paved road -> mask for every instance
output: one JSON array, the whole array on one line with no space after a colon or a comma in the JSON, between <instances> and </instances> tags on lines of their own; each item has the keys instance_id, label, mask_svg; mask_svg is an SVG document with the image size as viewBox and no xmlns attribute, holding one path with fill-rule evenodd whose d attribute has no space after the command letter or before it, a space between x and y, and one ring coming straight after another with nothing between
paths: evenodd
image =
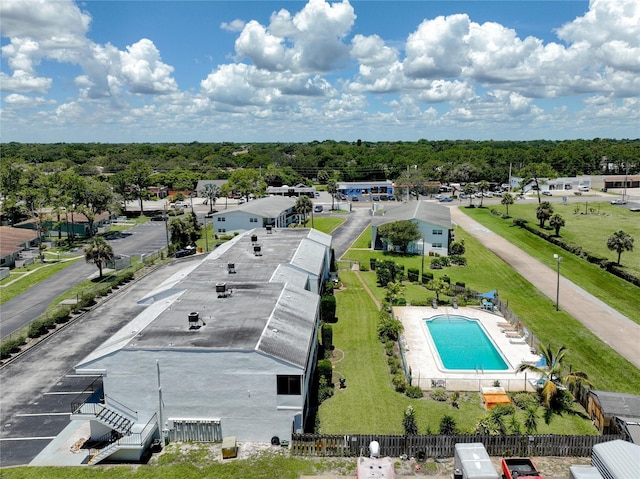
<instances>
[{"instance_id":1,"label":"paved road","mask_svg":"<svg viewBox=\"0 0 640 479\"><path fill-rule=\"evenodd\" d=\"M332 245L337 260L346 253L350 246L370 223L371 216L369 208L365 207L354 208L347 216L347 220L332 233Z\"/></svg>"},{"instance_id":2,"label":"paved road","mask_svg":"<svg viewBox=\"0 0 640 479\"><path fill-rule=\"evenodd\" d=\"M614 349L640 369L640 326L607 305L567 279L560 277L560 308L576 318L609 346ZM557 272L524 252L463 213L456 207L451 207L452 220L502 259L554 302L556 298L556 282Z\"/></svg>"},{"instance_id":3,"label":"paved road","mask_svg":"<svg viewBox=\"0 0 640 479\"><path fill-rule=\"evenodd\" d=\"M2 392L0 396L0 463L3 467L29 464L51 440L70 424L71 402L98 377L76 376L72 367L141 312L145 308L137 304L138 300L151 291L161 282L193 261L198 261L203 258L199 255L173 261L125 288L119 290L107 302L72 322L46 340L0 368L0 381Z\"/></svg>"},{"instance_id":4,"label":"paved road","mask_svg":"<svg viewBox=\"0 0 640 479\"><path fill-rule=\"evenodd\" d=\"M97 272L97 267L80 259L77 263L66 268L52 277L35 285L27 291L17 296L0 306L0 331L3 338L25 326L44 312L55 298L82 281L87 279ZM148 222L132 228L110 239L115 255L137 256L149 253L166 246L166 232L163 222ZM83 255L83 250L79 247L76 252L79 256Z\"/></svg>"}]
</instances>

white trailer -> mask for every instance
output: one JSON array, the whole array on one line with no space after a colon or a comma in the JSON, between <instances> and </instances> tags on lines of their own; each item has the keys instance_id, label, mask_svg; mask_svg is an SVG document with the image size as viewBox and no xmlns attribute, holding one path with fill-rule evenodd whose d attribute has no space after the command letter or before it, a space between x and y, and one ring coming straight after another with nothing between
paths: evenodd
<instances>
[{"instance_id":1,"label":"white trailer","mask_svg":"<svg viewBox=\"0 0 640 479\"><path fill-rule=\"evenodd\" d=\"M485 448L482 443L459 443L455 445L454 462L454 479L499 479L499 476L495 469Z\"/></svg>"}]
</instances>

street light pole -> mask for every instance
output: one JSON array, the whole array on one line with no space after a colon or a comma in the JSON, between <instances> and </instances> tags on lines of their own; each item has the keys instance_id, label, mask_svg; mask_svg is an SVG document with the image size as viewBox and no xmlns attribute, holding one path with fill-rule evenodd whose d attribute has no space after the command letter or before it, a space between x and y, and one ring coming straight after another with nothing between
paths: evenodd
<instances>
[{"instance_id":1,"label":"street light pole","mask_svg":"<svg viewBox=\"0 0 640 479\"><path fill-rule=\"evenodd\" d=\"M557 278L556 299L556 311L559 311L559 300L560 272L560 265L563 259L562 257L557 254L554 254L553 256L557 263Z\"/></svg>"}]
</instances>

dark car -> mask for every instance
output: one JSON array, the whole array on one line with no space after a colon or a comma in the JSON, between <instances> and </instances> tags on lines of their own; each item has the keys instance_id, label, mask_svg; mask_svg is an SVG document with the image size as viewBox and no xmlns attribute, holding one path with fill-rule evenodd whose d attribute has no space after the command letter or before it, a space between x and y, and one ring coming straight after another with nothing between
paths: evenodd
<instances>
[{"instance_id":1,"label":"dark car","mask_svg":"<svg viewBox=\"0 0 640 479\"><path fill-rule=\"evenodd\" d=\"M450 197L443 197L438 200L441 202L451 202L454 200Z\"/></svg>"},{"instance_id":2,"label":"dark car","mask_svg":"<svg viewBox=\"0 0 640 479\"><path fill-rule=\"evenodd\" d=\"M353 203L354 202L360 201L359 200L358 196L353 196L352 199Z\"/></svg>"},{"instance_id":3,"label":"dark car","mask_svg":"<svg viewBox=\"0 0 640 479\"><path fill-rule=\"evenodd\" d=\"M372 201L380 201L380 197L378 196L373 196L372 199Z\"/></svg>"},{"instance_id":4,"label":"dark car","mask_svg":"<svg viewBox=\"0 0 640 479\"><path fill-rule=\"evenodd\" d=\"M323 206L321 205L318 205L314 206L314 212L315 212L319 213L323 211Z\"/></svg>"},{"instance_id":5,"label":"dark car","mask_svg":"<svg viewBox=\"0 0 640 479\"><path fill-rule=\"evenodd\" d=\"M168 215L159 214L152 217L151 216L151 221L168 221Z\"/></svg>"},{"instance_id":6,"label":"dark car","mask_svg":"<svg viewBox=\"0 0 640 479\"><path fill-rule=\"evenodd\" d=\"M189 246L184 249L179 249L181 250L176 251L175 256L177 258L185 257L187 256L194 255L196 252L196 248L192 246Z\"/></svg>"}]
</instances>

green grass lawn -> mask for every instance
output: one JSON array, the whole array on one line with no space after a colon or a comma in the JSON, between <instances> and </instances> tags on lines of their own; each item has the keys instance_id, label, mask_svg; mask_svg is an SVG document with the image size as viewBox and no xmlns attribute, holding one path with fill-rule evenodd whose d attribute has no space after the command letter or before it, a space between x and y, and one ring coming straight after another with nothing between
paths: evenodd
<instances>
[{"instance_id":1,"label":"green grass lawn","mask_svg":"<svg viewBox=\"0 0 640 479\"><path fill-rule=\"evenodd\" d=\"M436 278L445 274L451 278L451 282L464 282L467 287L481 292L497 289L501 298L508 302L509 306L542 343L558 346L564 345L568 348L567 359L574 369L587 372L596 387L600 389L637 394L640 390L640 370L630 363L598 338L577 320L565 312L556 312L554 302L538 291L535 287L497 256L485 248L463 230L457 228L455 232L457 240L465 240L468 267L452 267L439 270L431 270ZM421 256L392 255L381 252L350 250L343 259L355 260L368 265L370 256L380 259L392 259L398 263L405 265L405 269L412 267L421 269ZM420 300L435 298L435 294L418 285L406 283L404 295L410 303L415 297ZM376 277L374 272L364 272L360 274L379 300L384 299L384 290L376 286ZM425 271L428 270L428 258L425 258ZM338 295L338 307L342 298Z\"/></svg>"},{"instance_id":2,"label":"green grass lawn","mask_svg":"<svg viewBox=\"0 0 640 479\"><path fill-rule=\"evenodd\" d=\"M347 220L344 216L337 215L339 216L316 216L314 219L314 227L315 229L325 233L330 234L343 223Z\"/></svg>"},{"instance_id":3,"label":"green grass lawn","mask_svg":"<svg viewBox=\"0 0 640 479\"><path fill-rule=\"evenodd\" d=\"M340 276L345 288L337 292L338 322L333 325L335 350L334 357L334 382L338 383L341 376L346 378L346 388L337 390L335 395L321 405L319 413L322 434L403 434L402 415L409 404L414 408L420 433L437 432L441 418L446 414L453 416L459 429L472 434L478 421L487 412L481 407L479 393L465 393L460 403L460 409L453 409L450 404L426 399L412 399L394 391L383 347L377 336L378 310L354 272L342 271ZM596 434L591 422L574 416L555 416L548 426L541 419L538 434L553 433ZM368 276L368 285L375 273L360 273Z\"/></svg>"},{"instance_id":4,"label":"green grass lawn","mask_svg":"<svg viewBox=\"0 0 640 479\"><path fill-rule=\"evenodd\" d=\"M17 281L12 282L17 277L13 274L1 281L0 294L0 304L3 304L27 290L34 285L54 275L79 260L73 260L56 263L51 263L44 265L40 264L32 265L28 268L24 268L24 272ZM16 268L17 271L22 272L23 268ZM29 271L32 271L28 274L25 274Z\"/></svg>"},{"instance_id":5,"label":"green grass lawn","mask_svg":"<svg viewBox=\"0 0 640 479\"><path fill-rule=\"evenodd\" d=\"M567 278L599 299L635 322L640 324L640 289L636 286L613 275L598 266L567 252L556 246L519 227L514 226L512 220L506 220L496 215L491 215L489 208L460 208L463 212L471 217L524 251L553 269L558 266L552 255L557 254L562 256L561 275ZM594 232L589 234L589 228L584 229L581 234L585 239L585 245L587 249L587 238L601 234L598 225L598 221L604 221L604 217L599 219L594 217L590 219L590 229ZM626 260L633 261L636 256L640 256L636 247L636 251L626 253ZM625 254L623 254L623 264L625 259ZM640 231L636 237L640 238ZM531 209L531 204L526 206ZM564 236L563 229L560 233ZM513 212L510 206L510 214Z\"/></svg>"},{"instance_id":6,"label":"green grass lawn","mask_svg":"<svg viewBox=\"0 0 640 479\"><path fill-rule=\"evenodd\" d=\"M585 198L585 202L575 203L551 203L555 213L560 214L565 221L565 226L561 228L560 235L567 243L579 245L596 256L606 258L612 261L617 261L617 253L608 249L606 245L608 239L614 232L622 230L635 238L635 246L634 251L622 253L621 263L624 268L639 278L640 275L640 214L623 207L612 205L608 202L596 201ZM525 218L533 227L539 223L536 217L537 201L524 204L514 204L509 207L509 215L514 218ZM499 205L489 208L483 208L479 211L494 209L506 214L506 206ZM549 227L547 221L544 231L550 234L555 234L554 230ZM470 210L465 208L460 209L466 212ZM512 223L511 219L505 221Z\"/></svg>"}]
</instances>

